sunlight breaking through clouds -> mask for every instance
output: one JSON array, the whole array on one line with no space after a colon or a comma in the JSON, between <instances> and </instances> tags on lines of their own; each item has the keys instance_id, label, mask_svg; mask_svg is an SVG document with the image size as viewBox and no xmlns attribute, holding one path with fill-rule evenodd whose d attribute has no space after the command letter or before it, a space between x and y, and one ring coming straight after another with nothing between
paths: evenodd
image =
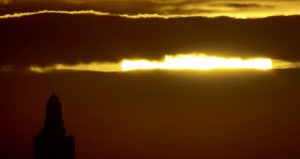
<instances>
[{"instance_id":1,"label":"sunlight breaking through clouds","mask_svg":"<svg viewBox=\"0 0 300 159\"><path fill-rule=\"evenodd\" d=\"M265 70L272 69L272 60L267 58L255 58L251 59L231 58L225 58L213 56L208 56L204 54L190 54L188 55L180 54L178 55L166 55L162 61L137 60L130 60L126 59L122 61L122 71L139 70L159 69L172 70L200 70L223 69L254 69Z\"/></svg>"},{"instance_id":2,"label":"sunlight breaking through clouds","mask_svg":"<svg viewBox=\"0 0 300 159\"><path fill-rule=\"evenodd\" d=\"M228 58L216 56L211 56L204 54L194 53L189 54L165 55L164 59L158 60L136 59L124 59L119 62L95 62L89 63L67 64L56 64L49 66L42 67L40 66L33 66L29 67L29 71L37 73L44 73L56 71L83 71L106 72L123 72L143 70L188 70L199 71L222 70L266 70L279 69L300 68L300 62L291 62L280 60L276 60L269 58L264 58L260 57L254 58L250 58L228 57Z\"/></svg>"},{"instance_id":3,"label":"sunlight breaking through clouds","mask_svg":"<svg viewBox=\"0 0 300 159\"><path fill-rule=\"evenodd\" d=\"M260 70L283 69L299 67L299 64L280 60L273 60L269 58L247 58L229 57L229 58L214 56L209 56L205 54L198 54L194 53L192 54L188 54L166 55L163 59L154 61L155 60L137 59L124 59L119 62L95 62L89 63L67 64L56 64L49 66L44 67L38 66L31 66L29 69L30 71L38 73L45 73L55 71L84 71L107 72L122 72L138 70L190 70L197 71L222 70L226 69L227 70Z\"/></svg>"}]
</instances>

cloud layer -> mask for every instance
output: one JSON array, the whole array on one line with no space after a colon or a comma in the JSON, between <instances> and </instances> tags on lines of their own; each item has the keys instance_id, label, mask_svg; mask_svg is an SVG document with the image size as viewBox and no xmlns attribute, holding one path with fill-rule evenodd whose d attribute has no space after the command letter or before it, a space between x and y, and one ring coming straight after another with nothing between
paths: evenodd
<instances>
[{"instance_id":1,"label":"cloud layer","mask_svg":"<svg viewBox=\"0 0 300 159\"><path fill-rule=\"evenodd\" d=\"M277 1L271 0L175 0L171 1L165 0L166 1L158 0L106 0L102 1L92 0L47 0L43 1L37 0L31 0L27 1L21 0L2 0L0 3L0 15L22 12L30 12L44 10L63 10L68 11L89 10L93 10L103 12L107 12L115 14L128 14L132 15L139 14L148 14L171 15L176 15L193 16L197 15L213 17L216 16L226 16L243 18L252 17L264 17L278 15L294 15L300 13L300 2L293 0L281 0Z\"/></svg>"},{"instance_id":2,"label":"cloud layer","mask_svg":"<svg viewBox=\"0 0 300 159\"><path fill-rule=\"evenodd\" d=\"M27 67L33 65L38 65L42 66L51 65L58 63L71 64L80 62L87 63L95 61L107 61L118 62L125 58L130 58L160 59L166 54L186 53L195 52L204 52L211 55L215 55L245 57L256 57L261 56L290 61L298 61L300 49L298 46L298 35L300 35L300 16L278 17L274 17L259 19L250 19L246 20L226 18L214 18L192 17L164 19L165 18L145 18L133 19L125 17L106 15L85 14L85 13L73 15L61 13L46 13L18 18L0 19L0 66L12 65L16 67Z\"/></svg>"}]
</instances>

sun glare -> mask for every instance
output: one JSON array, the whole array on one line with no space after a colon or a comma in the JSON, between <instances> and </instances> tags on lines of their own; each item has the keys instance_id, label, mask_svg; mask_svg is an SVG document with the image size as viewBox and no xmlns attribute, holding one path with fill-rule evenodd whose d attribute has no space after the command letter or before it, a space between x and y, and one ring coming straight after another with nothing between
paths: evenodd
<instances>
[{"instance_id":1,"label":"sun glare","mask_svg":"<svg viewBox=\"0 0 300 159\"><path fill-rule=\"evenodd\" d=\"M193 53L187 54L165 55L162 60L133 59L124 59L119 62L99 62L70 64L56 64L49 66L42 67L38 65L29 67L30 71L38 73L45 73L53 71L60 71L64 70L75 71L83 71L106 72L124 72L138 70L157 70L155 69L164 70L186 70L205 71L217 69L238 70L245 70L249 69L256 70L263 70L280 69L295 68L300 66L300 63L290 62L279 60L273 60L269 58L248 58L230 57L230 58L214 56L210 56L206 54Z\"/></svg>"},{"instance_id":2,"label":"sun glare","mask_svg":"<svg viewBox=\"0 0 300 159\"><path fill-rule=\"evenodd\" d=\"M141 59L132 60L128 59L124 59L122 62L122 71L139 70L164 69L162 70L202 70L223 69L250 69L267 70L272 69L272 60L268 58L255 58L251 59L233 58L225 58L213 56L209 56L202 54L193 54L183 55L166 55L162 61L152 61Z\"/></svg>"}]
</instances>

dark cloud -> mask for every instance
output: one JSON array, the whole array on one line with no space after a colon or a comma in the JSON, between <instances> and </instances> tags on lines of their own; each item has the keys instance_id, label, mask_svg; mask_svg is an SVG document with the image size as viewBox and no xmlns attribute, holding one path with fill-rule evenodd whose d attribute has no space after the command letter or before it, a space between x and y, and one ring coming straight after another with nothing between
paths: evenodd
<instances>
[{"instance_id":1,"label":"dark cloud","mask_svg":"<svg viewBox=\"0 0 300 159\"><path fill-rule=\"evenodd\" d=\"M166 54L194 52L205 52L218 55L245 56L265 56L287 60L298 60L300 57L298 43L298 35L300 35L300 17L296 16L241 20L228 18L204 18L198 17L165 19L157 18L150 18L132 19L115 16L79 15L55 14L42 14L24 17L0 20L0 61L1 65L29 66L34 64L41 65L47 65L55 63L69 63L99 61L116 61L126 58L143 58L156 59L161 57Z\"/></svg>"},{"instance_id":2,"label":"dark cloud","mask_svg":"<svg viewBox=\"0 0 300 159\"><path fill-rule=\"evenodd\" d=\"M255 3L224 3L223 6L234 8L239 9L250 9L265 8L273 8L276 6L263 4Z\"/></svg>"}]
</instances>

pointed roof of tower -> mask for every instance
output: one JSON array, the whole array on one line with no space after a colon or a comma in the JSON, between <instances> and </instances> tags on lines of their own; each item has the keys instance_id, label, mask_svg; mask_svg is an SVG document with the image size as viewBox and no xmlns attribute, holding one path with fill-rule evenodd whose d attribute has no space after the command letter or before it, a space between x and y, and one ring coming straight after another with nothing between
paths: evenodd
<instances>
[{"instance_id":1,"label":"pointed roof of tower","mask_svg":"<svg viewBox=\"0 0 300 159\"><path fill-rule=\"evenodd\" d=\"M56 94L53 92L50 96L48 100L48 105L50 103L54 103L61 104Z\"/></svg>"},{"instance_id":2,"label":"pointed roof of tower","mask_svg":"<svg viewBox=\"0 0 300 159\"><path fill-rule=\"evenodd\" d=\"M52 93L48 100L46 110L46 115L44 123L44 128L48 130L64 130L64 124L62 114L61 102L60 101L55 93Z\"/></svg>"}]
</instances>

